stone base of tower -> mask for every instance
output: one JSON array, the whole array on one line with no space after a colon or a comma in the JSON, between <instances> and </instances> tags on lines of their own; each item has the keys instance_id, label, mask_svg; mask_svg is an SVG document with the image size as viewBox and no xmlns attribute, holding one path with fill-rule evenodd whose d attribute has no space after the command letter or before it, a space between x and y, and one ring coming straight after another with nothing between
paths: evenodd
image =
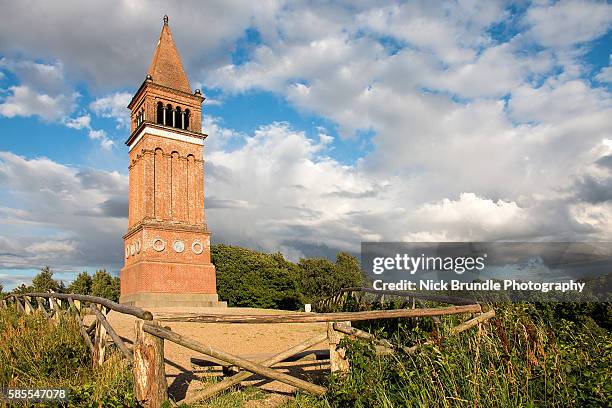
<instances>
[{"instance_id":1,"label":"stone base of tower","mask_svg":"<svg viewBox=\"0 0 612 408\"><path fill-rule=\"evenodd\" d=\"M120 303L146 308L151 307L226 307L227 303L218 300L216 292L216 278L214 265L210 264L200 265L181 263L146 261L141 261L124 268L120 271L121 292Z\"/></svg>"},{"instance_id":2,"label":"stone base of tower","mask_svg":"<svg viewBox=\"0 0 612 408\"><path fill-rule=\"evenodd\" d=\"M174 307L227 307L227 303L218 300L218 294L195 294L197 293L187 294L157 293L136 293L138 294L124 295L120 296L120 303L143 308Z\"/></svg>"}]
</instances>

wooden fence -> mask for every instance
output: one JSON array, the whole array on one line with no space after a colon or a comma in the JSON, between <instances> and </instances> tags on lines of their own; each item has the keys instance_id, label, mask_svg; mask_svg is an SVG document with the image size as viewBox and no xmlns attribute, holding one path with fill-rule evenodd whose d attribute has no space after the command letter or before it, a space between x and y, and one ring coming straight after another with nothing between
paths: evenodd
<instances>
[{"instance_id":1,"label":"wooden fence","mask_svg":"<svg viewBox=\"0 0 612 408\"><path fill-rule=\"evenodd\" d=\"M183 402L188 404L209 397L240 383L254 374L273 380L279 381L314 394L325 394L326 388L274 369L275 365L291 358L320 343L325 343L329 349L330 371L344 373L350 367L344 351L339 345L341 338L347 336L371 341L381 353L393 353L399 350L412 354L419 345L408 347L392 345L389 341L378 339L370 333L351 327L351 322L367 320L399 318L428 317L456 314L476 314L472 318L453 328L448 335L455 335L479 324L496 315L493 310L483 313L480 304L463 304L446 307L405 309L326 313L291 313L279 315L268 315L198 314L163 316L155 319L151 312L136 307L119 304L103 298L73 294L44 293L10 294L1 300L1 308L15 307L22 313L42 313L47 319L58 319L62 315L70 316L78 322L81 334L91 350L94 367L102 365L104 361L108 335L126 358L132 363L136 398L148 407L159 407L168 399L164 355L164 341L169 341L242 370L195 393ZM168 327L161 326L163 322L233 323L242 324L275 324L325 322L327 330L261 362L257 362L225 352L174 332ZM109 323L106 317L110 310L138 317L135 323L135 340L131 350ZM95 318L91 325L85 326L82 320L82 313L94 314ZM351 288L339 293L340 297L357 292L359 288Z\"/></svg>"},{"instance_id":2,"label":"wooden fence","mask_svg":"<svg viewBox=\"0 0 612 408\"><path fill-rule=\"evenodd\" d=\"M400 300L400 309L412 305L413 309L418 305L423 306L425 301L429 301L454 305L470 305L478 303L471 299L467 299L454 296L449 296L440 294L423 292L379 290L371 288L355 287L351 287L340 290L332 296L317 301L312 306L314 311L321 311L336 310L341 308L350 302L359 305L377 303L383 303L395 300Z\"/></svg>"}]
</instances>

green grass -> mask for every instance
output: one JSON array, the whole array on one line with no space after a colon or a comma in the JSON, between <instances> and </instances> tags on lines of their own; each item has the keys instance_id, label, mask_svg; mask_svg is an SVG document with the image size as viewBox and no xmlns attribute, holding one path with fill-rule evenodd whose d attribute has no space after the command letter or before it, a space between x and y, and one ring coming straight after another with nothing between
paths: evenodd
<instances>
[{"instance_id":1,"label":"green grass","mask_svg":"<svg viewBox=\"0 0 612 408\"><path fill-rule=\"evenodd\" d=\"M322 398L299 393L281 406L288 408L383 407L593 407L609 406L612 398L612 336L609 330L600 326L588 315L567 313L571 305L565 305L560 316L558 308L528 304L499 304L495 306L497 316L484 324L453 337L444 338L449 329L467 316L444 316L438 332L430 318L363 322L356 326L396 343L409 346L427 340L433 340L433 344L419 348L414 355L399 353L386 356L377 355L369 344L361 341L343 340L351 366L347 375L332 375L327 379L328 393ZM57 323L46 321L40 314L26 315L10 310L0 310L0 387L53 387L70 389L73 396L69 406L81 407L106 406L135 406L130 368L118 354L111 354L103 366L95 370L91 368L91 357L74 321L66 318ZM271 395L254 387L237 387L193 406L226 408L254 405L269 406Z\"/></svg>"},{"instance_id":2,"label":"green grass","mask_svg":"<svg viewBox=\"0 0 612 408\"><path fill-rule=\"evenodd\" d=\"M429 334L432 327L429 319L390 322L379 334L390 333L390 340L411 346L417 339L433 339L436 344L422 347L414 356L399 353L389 356L377 356L368 343L347 341L347 354L352 367L347 376L332 376L329 383L330 391L323 400L332 407L354 406L359 407L527 407L607 406L612 400L612 338L609 331L597 326L591 318L580 318L576 321L541 317L537 307L529 304L496 305L497 316L479 330L474 328L457 336L438 341L439 336ZM443 317L442 335L459 320L457 316ZM375 330L380 323L373 323L368 329Z\"/></svg>"},{"instance_id":3,"label":"green grass","mask_svg":"<svg viewBox=\"0 0 612 408\"><path fill-rule=\"evenodd\" d=\"M58 322L48 321L40 314L25 315L13 309L0 309L0 387L27 388L41 387L48 388L68 388L72 397L68 406L81 407L98 406L98 401L104 406L114 407L137 406L133 395L132 376L129 366L118 353L112 351L102 367L93 370L90 351L81 336L77 324L73 319L63 318Z\"/></svg>"},{"instance_id":4,"label":"green grass","mask_svg":"<svg viewBox=\"0 0 612 408\"><path fill-rule=\"evenodd\" d=\"M244 406L244 404L250 401L260 401L266 399L267 393L255 387L244 387L242 388L235 388L206 400L202 401L199 403L191 405L192 407L205 408L238 408Z\"/></svg>"}]
</instances>

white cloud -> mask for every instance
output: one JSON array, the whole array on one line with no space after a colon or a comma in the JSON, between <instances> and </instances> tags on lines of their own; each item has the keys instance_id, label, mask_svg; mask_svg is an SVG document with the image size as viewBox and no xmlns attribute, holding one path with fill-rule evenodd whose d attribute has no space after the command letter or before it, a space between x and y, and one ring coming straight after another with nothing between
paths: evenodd
<instances>
[{"instance_id":1,"label":"white cloud","mask_svg":"<svg viewBox=\"0 0 612 408\"><path fill-rule=\"evenodd\" d=\"M69 118L64 122L67 127L79 130L83 129L87 129L91 128L91 116L88 114L84 115L83 115L76 118Z\"/></svg>"},{"instance_id":2,"label":"white cloud","mask_svg":"<svg viewBox=\"0 0 612 408\"><path fill-rule=\"evenodd\" d=\"M612 109L612 99L606 90L600 88L592 89L588 84L581 80L573 80L565 82L550 80L538 88L533 88L527 85L523 85L514 89L509 107L514 117L522 121L545 121L551 123L557 123L582 116L586 117L595 113Z\"/></svg>"},{"instance_id":3,"label":"white cloud","mask_svg":"<svg viewBox=\"0 0 612 408\"><path fill-rule=\"evenodd\" d=\"M107 203L114 200L127 201L127 177L118 173L87 169L79 169L57 163L46 158L27 159L9 152L0 152L0 188L4 193L4 199L19 203L19 209L5 208L0 211L0 269L21 268L37 269L47 264L61 270L78 271L87 265L102 266L109 265L116 269L121 261L122 247L121 234L125 231L127 218L117 218Z\"/></svg>"},{"instance_id":4,"label":"white cloud","mask_svg":"<svg viewBox=\"0 0 612 408\"><path fill-rule=\"evenodd\" d=\"M113 118L117 123L118 127L129 128L130 120L130 113L127 107L132 97L132 94L125 92L119 92L96 99L90 105L90 109L97 115L106 118Z\"/></svg>"},{"instance_id":5,"label":"white cloud","mask_svg":"<svg viewBox=\"0 0 612 408\"><path fill-rule=\"evenodd\" d=\"M501 200L494 201L490 199L482 198L472 193L461 193L458 200L453 200L446 198L437 202L424 204L415 210L413 216L417 220L426 220L420 222L426 230L408 235L413 239L418 237L423 238L430 234L429 239L444 237L444 240L474 240L507 238L521 234L532 233L528 213L525 209L519 207L516 202L512 202Z\"/></svg>"},{"instance_id":6,"label":"white cloud","mask_svg":"<svg viewBox=\"0 0 612 408\"><path fill-rule=\"evenodd\" d=\"M432 52L446 63L452 64L472 61L476 54L474 48L485 44L489 41L483 33L485 28L504 17L503 5L500 1L477 2L468 1L466 2L449 2L443 5L425 2L414 2L381 7L373 7L358 14L357 21L362 25L381 35L389 35L427 52Z\"/></svg>"},{"instance_id":7,"label":"white cloud","mask_svg":"<svg viewBox=\"0 0 612 408\"><path fill-rule=\"evenodd\" d=\"M601 82L606 82L611 83L612 81L612 67L605 67L597 74L596 79Z\"/></svg>"},{"instance_id":8,"label":"white cloud","mask_svg":"<svg viewBox=\"0 0 612 408\"><path fill-rule=\"evenodd\" d=\"M65 92L66 86L64 79L64 68L62 62L50 63L42 63L26 60L15 60L2 57L0 60L0 68L8 70L14 73L20 78L21 82L43 94L60 94Z\"/></svg>"},{"instance_id":9,"label":"white cloud","mask_svg":"<svg viewBox=\"0 0 612 408\"><path fill-rule=\"evenodd\" d=\"M283 123L262 127L251 136L243 136L245 142L238 148L228 149L218 146L207 152L207 193L211 201L207 208L207 216L215 239L273 251L283 247L289 253L312 254L313 248L322 245L337 249L357 251L361 240L507 240L552 239L562 237L569 239L604 237L609 233L574 216L570 209L574 202L560 193L541 194L541 186L535 185L519 191L516 200L501 198L492 199L491 195L519 188L528 175L515 174L499 175L499 169L490 169L491 176L484 189L482 185L482 164L464 154L460 163L449 165L454 169L441 171L442 174L453 174L452 180L441 178L446 183L456 183L459 189L469 185L489 193L457 192L447 188L450 196L440 199L427 199L439 195L440 191L428 183L441 175L435 172L425 179L388 176L382 179L380 173L372 173L362 166L346 166L321 154L326 148ZM501 180L517 177L518 181L505 186ZM472 179L463 180L464 174L472 174ZM508 144L502 150L512 154ZM432 161L446 161L433 156ZM477 151L475 158L486 154ZM498 189L492 187L497 181Z\"/></svg>"},{"instance_id":10,"label":"white cloud","mask_svg":"<svg viewBox=\"0 0 612 408\"><path fill-rule=\"evenodd\" d=\"M8 89L9 94L0 103L0 115L11 118L18 116L30 117L37 116L47 121L61 122L67 127L78 130L87 130L90 139L99 141L100 145L103 149L109 150L115 143L106 136L106 131L93 129L91 123L91 115L87 113L71 119L70 114L75 110L79 96L77 92L71 91L71 86L66 83L62 63L46 64L25 60L10 60L6 58L0 58L0 67L9 70L15 74L21 83ZM98 104L102 115L106 114L103 104Z\"/></svg>"},{"instance_id":11,"label":"white cloud","mask_svg":"<svg viewBox=\"0 0 612 408\"><path fill-rule=\"evenodd\" d=\"M114 144L114 142L108 138L106 132L103 130L96 130L92 129L88 131L88 136L90 139L99 141L102 148L107 150L111 148Z\"/></svg>"},{"instance_id":12,"label":"white cloud","mask_svg":"<svg viewBox=\"0 0 612 408\"><path fill-rule=\"evenodd\" d=\"M275 13L284 3L280 1L272 0L246 4L237 0L212 0L203 4L198 1L187 1L175 4L160 0L151 1L146 3L122 0L110 6L105 2L84 2L73 0L66 0L59 3L39 4L36 12L32 12L31 6L21 2L9 2L3 5L3 14L13 18L5 18L0 28L0 55L13 55L17 52L26 58L64 61L71 77L79 81L85 80L98 89L114 89L127 86L134 87L144 80L149 62L162 25L162 16L167 13L170 17L170 26L190 78L227 61L227 52L254 22L271 28L275 20ZM103 24L93 24L91 19L82 17L102 18ZM216 27L202 36L202 27Z\"/></svg>"},{"instance_id":13,"label":"white cloud","mask_svg":"<svg viewBox=\"0 0 612 408\"><path fill-rule=\"evenodd\" d=\"M612 25L612 5L602 2L575 0L564 0L541 5L536 5L529 8L525 20L531 27L531 32L535 39L545 46L560 47L566 47L592 40L606 33Z\"/></svg>"},{"instance_id":14,"label":"white cloud","mask_svg":"<svg viewBox=\"0 0 612 408\"><path fill-rule=\"evenodd\" d=\"M25 249L26 251L34 254L39 255L43 254L53 256L64 255L76 252L76 242L72 241L62 241L50 240L48 241L37 242L27 246Z\"/></svg>"},{"instance_id":15,"label":"white cloud","mask_svg":"<svg viewBox=\"0 0 612 408\"><path fill-rule=\"evenodd\" d=\"M114 142L109 138L105 130L101 129L96 129L92 128L91 123L91 117L88 113L74 118L68 118L64 119L64 123L67 127L79 130L88 130L87 134L90 140L94 140L99 142L101 148L106 150L110 150L114 146Z\"/></svg>"},{"instance_id":16,"label":"white cloud","mask_svg":"<svg viewBox=\"0 0 612 408\"><path fill-rule=\"evenodd\" d=\"M60 120L68 114L74 109L78 93L73 93L68 95L62 94L51 96L47 94L40 94L33 90L27 86L20 85L9 88L10 94L0 104L0 115L11 118L17 116L39 116L46 120Z\"/></svg>"},{"instance_id":17,"label":"white cloud","mask_svg":"<svg viewBox=\"0 0 612 408\"><path fill-rule=\"evenodd\" d=\"M599 81L602 82L612 83L612 66L608 66L601 69L601 71L597 74L595 78ZM612 53L609 58L610 58L610 62L612 63Z\"/></svg>"}]
</instances>

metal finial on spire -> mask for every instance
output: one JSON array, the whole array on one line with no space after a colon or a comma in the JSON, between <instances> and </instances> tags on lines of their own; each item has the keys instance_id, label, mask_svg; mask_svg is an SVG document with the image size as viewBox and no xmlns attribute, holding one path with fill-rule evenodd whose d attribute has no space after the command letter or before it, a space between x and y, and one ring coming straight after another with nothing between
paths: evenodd
<instances>
[{"instance_id":1,"label":"metal finial on spire","mask_svg":"<svg viewBox=\"0 0 612 408\"><path fill-rule=\"evenodd\" d=\"M163 18L164 25L168 25L168 21L169 19L167 15L164 15Z\"/></svg>"}]
</instances>

